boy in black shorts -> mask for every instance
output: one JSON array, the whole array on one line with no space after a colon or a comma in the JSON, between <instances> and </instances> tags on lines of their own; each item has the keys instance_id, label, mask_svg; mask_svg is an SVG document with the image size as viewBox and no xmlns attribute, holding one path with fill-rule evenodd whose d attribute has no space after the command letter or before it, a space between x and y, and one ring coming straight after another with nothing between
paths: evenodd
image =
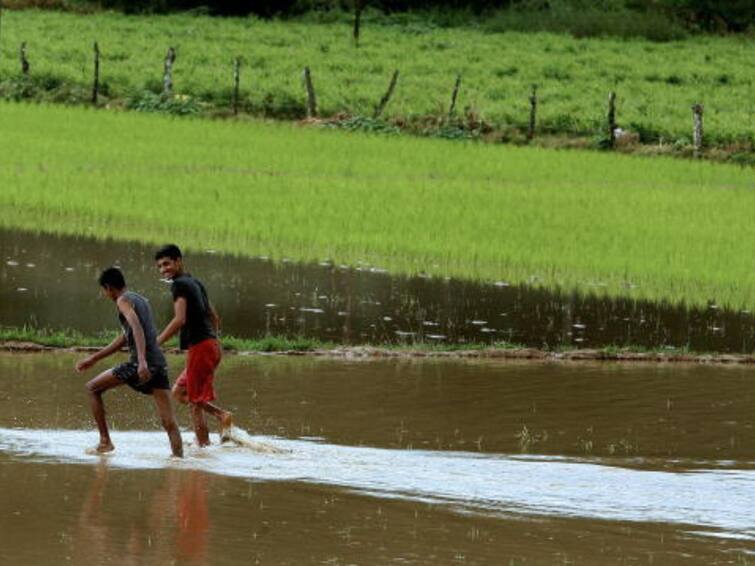
<instances>
[{"instance_id":1,"label":"boy in black shorts","mask_svg":"<svg viewBox=\"0 0 755 566\"><path fill-rule=\"evenodd\" d=\"M105 391L125 384L142 393L153 397L161 422L169 437L173 456L183 457L183 447L171 400L166 360L156 341L156 332L149 303L143 296L127 290L122 272L118 268L112 267L103 271L99 278L102 294L115 302L123 333L105 347L77 363L76 370L81 372L93 366L96 362L113 354L127 344L130 354L128 361L103 372L86 384L93 415L99 430L100 440L93 452L106 453L115 449L109 435L102 396Z\"/></svg>"}]
</instances>

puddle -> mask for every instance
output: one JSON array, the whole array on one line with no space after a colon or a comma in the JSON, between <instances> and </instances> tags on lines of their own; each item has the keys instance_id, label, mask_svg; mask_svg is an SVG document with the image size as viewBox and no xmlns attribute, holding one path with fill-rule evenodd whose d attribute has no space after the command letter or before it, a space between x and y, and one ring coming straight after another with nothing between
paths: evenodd
<instances>
[{"instance_id":1,"label":"puddle","mask_svg":"<svg viewBox=\"0 0 755 566\"><path fill-rule=\"evenodd\" d=\"M215 564L390 563L426 564L627 563L746 564L755 550L755 445L751 370L738 367L515 364L489 361L427 360L344 361L312 358L226 358L216 380L220 404L234 411L236 423L252 435L236 434L244 445L187 446L185 460L173 460L150 399L123 387L104 395L116 450L103 458L85 453L96 440L83 385L88 376L73 374L74 353L0 354L0 527L4 535L0 563L49 563L63 558L74 563L198 563ZM191 440L187 410L177 409L185 440ZM175 376L184 358L169 355L171 375Z\"/></svg>"},{"instance_id":2,"label":"puddle","mask_svg":"<svg viewBox=\"0 0 755 566\"><path fill-rule=\"evenodd\" d=\"M416 340L444 343L511 341L534 347L632 345L651 347L687 347L693 350L748 353L755 349L755 317L749 312L734 312L717 307L690 309L631 300L611 300L575 294L551 292L500 282L486 285L456 280L400 277L361 267L352 269L327 262L309 264L231 257L213 251L187 255L189 269L204 281L223 319L225 332L241 337L259 337L266 334L301 335L350 344L375 343L410 343ZM114 327L111 305L99 298L95 280L102 268L114 264L122 267L132 288L147 295L157 310L157 321L165 324L171 313L166 284L159 281L152 264L152 247L79 238L65 238L0 230L0 319L5 326L29 325L94 332Z\"/></svg>"}]
</instances>

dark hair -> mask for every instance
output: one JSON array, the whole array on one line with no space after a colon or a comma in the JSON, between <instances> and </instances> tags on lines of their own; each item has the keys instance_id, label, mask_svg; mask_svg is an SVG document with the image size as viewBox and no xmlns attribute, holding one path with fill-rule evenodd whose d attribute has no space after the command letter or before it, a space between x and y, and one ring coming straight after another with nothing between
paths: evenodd
<instances>
[{"instance_id":1,"label":"dark hair","mask_svg":"<svg viewBox=\"0 0 755 566\"><path fill-rule=\"evenodd\" d=\"M118 290L123 289L126 285L125 279L120 269L116 267L111 267L103 270L98 279L98 282L101 287L111 287Z\"/></svg>"},{"instance_id":2,"label":"dark hair","mask_svg":"<svg viewBox=\"0 0 755 566\"><path fill-rule=\"evenodd\" d=\"M156 261L160 259L165 257L169 258L173 260L181 259L182 255L180 250L178 246L174 244L167 244L159 249L155 254L154 259Z\"/></svg>"}]
</instances>

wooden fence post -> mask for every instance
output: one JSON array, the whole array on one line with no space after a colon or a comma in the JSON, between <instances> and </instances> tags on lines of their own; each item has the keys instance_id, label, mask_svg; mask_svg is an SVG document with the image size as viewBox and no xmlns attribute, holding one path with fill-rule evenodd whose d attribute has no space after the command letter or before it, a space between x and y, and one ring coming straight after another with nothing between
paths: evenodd
<instances>
[{"instance_id":1,"label":"wooden fence post","mask_svg":"<svg viewBox=\"0 0 755 566\"><path fill-rule=\"evenodd\" d=\"M176 53L173 47L169 47L164 63L163 90L163 96L170 96L172 92L173 86L172 72L174 63L176 58Z\"/></svg>"},{"instance_id":2,"label":"wooden fence post","mask_svg":"<svg viewBox=\"0 0 755 566\"><path fill-rule=\"evenodd\" d=\"M21 43L19 51L19 56L22 74L25 76L28 76L30 71L30 66L29 62L27 58L26 49L26 43L25 41Z\"/></svg>"},{"instance_id":3,"label":"wooden fence post","mask_svg":"<svg viewBox=\"0 0 755 566\"><path fill-rule=\"evenodd\" d=\"M317 105L315 92L309 67L304 67L304 81L307 92L307 118L313 118L317 116Z\"/></svg>"},{"instance_id":4,"label":"wooden fence post","mask_svg":"<svg viewBox=\"0 0 755 566\"><path fill-rule=\"evenodd\" d=\"M461 74L459 74L456 79L454 87L452 94L451 102L448 115L449 119L452 118L454 113L458 94L461 82Z\"/></svg>"},{"instance_id":5,"label":"wooden fence post","mask_svg":"<svg viewBox=\"0 0 755 566\"><path fill-rule=\"evenodd\" d=\"M93 45L94 55L94 75L92 91L92 104L96 105L98 101L99 87L100 58L100 51L96 40Z\"/></svg>"},{"instance_id":6,"label":"wooden fence post","mask_svg":"<svg viewBox=\"0 0 755 566\"><path fill-rule=\"evenodd\" d=\"M608 110L607 118L609 146L611 149L615 148L616 142L616 131L617 127L616 122L616 110L615 106L616 98L616 93L612 91L609 93Z\"/></svg>"},{"instance_id":7,"label":"wooden fence post","mask_svg":"<svg viewBox=\"0 0 755 566\"><path fill-rule=\"evenodd\" d=\"M388 103L393 93L396 86L399 75L399 70L395 70L394 72L388 88L386 92L380 100L375 110L373 115L373 119L378 119L384 110Z\"/></svg>"},{"instance_id":8,"label":"wooden fence post","mask_svg":"<svg viewBox=\"0 0 755 566\"><path fill-rule=\"evenodd\" d=\"M355 11L353 27L353 38L355 45L355 47L359 47L359 41L361 21L361 14L363 10L363 0L354 0L355 6Z\"/></svg>"},{"instance_id":9,"label":"wooden fence post","mask_svg":"<svg viewBox=\"0 0 755 566\"><path fill-rule=\"evenodd\" d=\"M703 142L703 119L704 105L697 103L692 106L693 116L693 122L694 126L693 133L694 157L699 158L701 154Z\"/></svg>"},{"instance_id":10,"label":"wooden fence post","mask_svg":"<svg viewBox=\"0 0 755 566\"><path fill-rule=\"evenodd\" d=\"M527 138L530 142L533 138L534 140L536 125L537 96L537 85L532 84L531 94L529 98L530 104L530 109L529 124Z\"/></svg>"},{"instance_id":11,"label":"wooden fence post","mask_svg":"<svg viewBox=\"0 0 755 566\"><path fill-rule=\"evenodd\" d=\"M233 74L233 78L234 82L232 106L234 115L238 114L239 91L240 77L240 66L241 62L239 57L234 59Z\"/></svg>"}]
</instances>

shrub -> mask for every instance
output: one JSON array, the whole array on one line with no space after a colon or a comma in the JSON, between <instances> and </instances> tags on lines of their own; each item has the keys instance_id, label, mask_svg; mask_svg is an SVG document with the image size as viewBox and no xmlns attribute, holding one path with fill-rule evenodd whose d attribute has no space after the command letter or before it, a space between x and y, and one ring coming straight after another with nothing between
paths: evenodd
<instances>
[{"instance_id":1,"label":"shrub","mask_svg":"<svg viewBox=\"0 0 755 566\"><path fill-rule=\"evenodd\" d=\"M159 112L177 115L191 115L199 113L201 109L197 101L192 97L186 95L176 94L169 96L162 96L149 91L144 91L127 100L127 107L132 110L147 112Z\"/></svg>"},{"instance_id":2,"label":"shrub","mask_svg":"<svg viewBox=\"0 0 755 566\"><path fill-rule=\"evenodd\" d=\"M545 31L559 33L569 33L577 37L617 36L622 37L645 37L654 41L669 41L683 38L685 34L680 25L664 13L632 10L620 1L587 2L579 0L525 0L515 4L509 9L497 13L484 24L485 29L494 32L515 31L530 32Z\"/></svg>"}]
</instances>

